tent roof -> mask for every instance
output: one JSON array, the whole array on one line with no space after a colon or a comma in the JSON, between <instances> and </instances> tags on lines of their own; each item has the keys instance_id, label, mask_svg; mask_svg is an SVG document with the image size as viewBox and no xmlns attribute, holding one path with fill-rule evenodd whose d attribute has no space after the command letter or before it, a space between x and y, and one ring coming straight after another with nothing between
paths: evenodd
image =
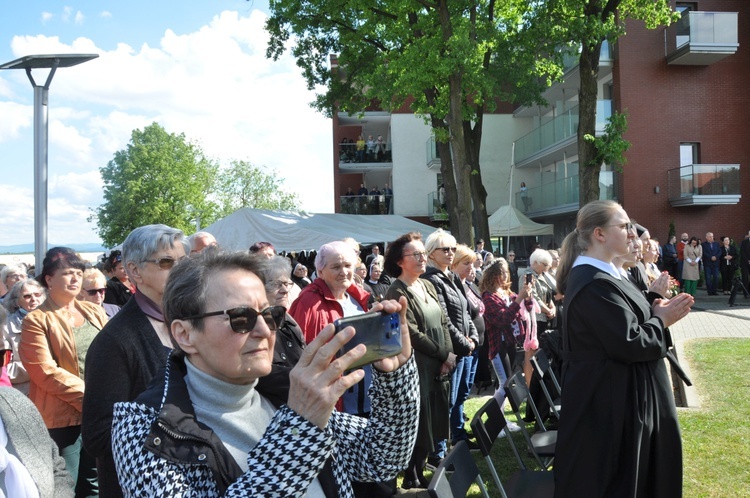
<instances>
[{"instance_id":1,"label":"tent roof","mask_svg":"<svg viewBox=\"0 0 750 498\"><path fill-rule=\"evenodd\" d=\"M398 215L375 215L319 214L288 212L243 208L202 229L214 235L222 248L233 250L246 250L254 243L264 241L272 243L277 251L293 251L316 250L325 243L351 236L361 244L391 241L410 231L418 231L425 237L437 229Z\"/></svg>"},{"instance_id":2,"label":"tent roof","mask_svg":"<svg viewBox=\"0 0 750 498\"><path fill-rule=\"evenodd\" d=\"M554 225L550 224L542 224L534 222L514 207L507 205L500 208L488 218L490 232L492 236L519 236L542 235L550 235L554 233Z\"/></svg>"}]
</instances>

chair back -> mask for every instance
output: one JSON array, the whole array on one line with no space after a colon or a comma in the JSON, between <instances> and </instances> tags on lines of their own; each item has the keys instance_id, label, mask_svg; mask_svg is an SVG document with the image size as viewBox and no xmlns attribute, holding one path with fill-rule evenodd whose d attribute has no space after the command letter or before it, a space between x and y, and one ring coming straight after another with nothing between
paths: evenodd
<instances>
[{"instance_id":1,"label":"chair back","mask_svg":"<svg viewBox=\"0 0 750 498\"><path fill-rule=\"evenodd\" d=\"M517 372L508 379L504 387L507 396L516 417L521 418L521 405L525 402L531 409L534 415L540 430L545 431L547 430L538 411L536 406L531 397L530 393L523 376L523 372ZM518 420L519 425L523 425L523 420Z\"/></svg>"},{"instance_id":2,"label":"chair back","mask_svg":"<svg viewBox=\"0 0 750 498\"><path fill-rule=\"evenodd\" d=\"M428 490L429 495L434 498L465 498L472 483L477 482L483 497L489 498L483 479L465 441L461 441L454 446L435 471L429 485ZM448 477L448 469L452 470L452 476Z\"/></svg>"}]
</instances>

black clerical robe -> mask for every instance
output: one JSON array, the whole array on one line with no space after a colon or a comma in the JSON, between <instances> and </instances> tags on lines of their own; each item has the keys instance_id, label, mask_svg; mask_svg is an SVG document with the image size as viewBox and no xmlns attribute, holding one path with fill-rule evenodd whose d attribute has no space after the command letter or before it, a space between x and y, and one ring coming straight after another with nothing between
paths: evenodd
<instances>
[{"instance_id":1,"label":"black clerical robe","mask_svg":"<svg viewBox=\"0 0 750 498\"><path fill-rule=\"evenodd\" d=\"M682 462L680 433L671 385L664 360L667 349L667 342L662 321L652 315L650 306L642 293L626 280L619 280L589 265L582 265L572 269L567 282L563 315L563 343L565 359L563 369L562 406L555 460L555 497L680 497L682 490Z\"/></svg>"}]
</instances>

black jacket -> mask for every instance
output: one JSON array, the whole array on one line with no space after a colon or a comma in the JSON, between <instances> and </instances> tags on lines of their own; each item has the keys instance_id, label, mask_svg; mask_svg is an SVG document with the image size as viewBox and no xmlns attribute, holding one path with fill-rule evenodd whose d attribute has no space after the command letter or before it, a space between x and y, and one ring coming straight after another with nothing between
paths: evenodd
<instances>
[{"instance_id":1,"label":"black jacket","mask_svg":"<svg viewBox=\"0 0 750 498\"><path fill-rule=\"evenodd\" d=\"M454 353L459 356L466 356L471 353L470 338L478 348L479 342L478 333L470 315L467 299L464 292L463 285L453 273L447 274L434 267L428 267L425 273L420 276L432 283L438 295L439 301L449 321L449 327Z\"/></svg>"}]
</instances>

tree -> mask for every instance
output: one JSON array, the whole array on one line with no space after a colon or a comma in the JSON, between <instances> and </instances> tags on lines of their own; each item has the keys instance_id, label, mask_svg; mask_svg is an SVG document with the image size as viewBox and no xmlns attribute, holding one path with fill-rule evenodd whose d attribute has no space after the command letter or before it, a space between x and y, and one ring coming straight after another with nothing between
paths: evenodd
<instances>
[{"instance_id":1,"label":"tree","mask_svg":"<svg viewBox=\"0 0 750 498\"><path fill-rule=\"evenodd\" d=\"M220 217L226 216L239 209L246 207L262 209L289 211L299 210L299 200L296 194L289 193L282 191L283 179L278 178L274 172L268 173L263 169L252 165L248 162L234 160L228 169L222 170L218 176L215 190L220 203Z\"/></svg>"},{"instance_id":2,"label":"tree","mask_svg":"<svg viewBox=\"0 0 750 498\"><path fill-rule=\"evenodd\" d=\"M157 123L153 123L142 130L133 130L130 142L126 148L115 153L114 158L100 171L104 184L104 203L93 211L91 218L96 221L99 235L106 246L113 246L122 242L133 229L146 224L162 223L187 232L192 232L196 219L206 225L216 218L217 205L207 199L213 188L218 168L216 164L206 158L198 145L188 142L184 134L177 135L168 133Z\"/></svg>"},{"instance_id":3,"label":"tree","mask_svg":"<svg viewBox=\"0 0 750 498\"><path fill-rule=\"evenodd\" d=\"M433 130L439 150L451 231L462 242L473 245L472 202L477 236L490 240L485 201L487 194L482 183L479 155L484 111L493 109L498 99L528 103L537 99L541 88L537 78L550 67L545 60L538 60L535 44L547 43L547 37L527 36L533 26L523 21L532 7L526 0L485 1L467 0L394 0L372 4L335 0L273 0L270 4L272 14L265 25L271 36L267 53L269 57L278 58L293 38L292 51L311 89L322 85L327 90L318 95L313 106L330 115L337 109L352 113L360 112L375 102L387 110L397 109L408 100L414 113L424 117ZM337 54L341 72L335 73L327 67L328 54Z\"/></svg>"},{"instance_id":4,"label":"tree","mask_svg":"<svg viewBox=\"0 0 750 498\"><path fill-rule=\"evenodd\" d=\"M595 135L597 88L601 48L605 39L612 45L620 36L625 35L625 20L631 19L644 21L648 29L654 29L660 25L667 25L680 17L671 9L669 0L550 0L545 2L545 7L539 10L540 15L535 22L549 27L550 31L561 40L567 40L580 48L579 68L580 76L579 99L578 157L579 163L579 197L581 206L591 201L599 199L599 175L603 154L598 150L598 146L605 143L590 139Z\"/></svg>"}]
</instances>

